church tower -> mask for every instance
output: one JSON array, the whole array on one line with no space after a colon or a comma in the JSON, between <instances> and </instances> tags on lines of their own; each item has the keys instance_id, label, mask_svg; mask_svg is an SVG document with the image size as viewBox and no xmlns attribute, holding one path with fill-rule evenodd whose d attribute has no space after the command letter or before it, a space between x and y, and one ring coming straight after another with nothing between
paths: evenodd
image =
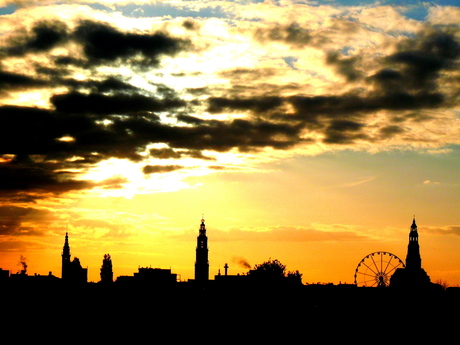
<instances>
[{"instance_id":1,"label":"church tower","mask_svg":"<svg viewBox=\"0 0 460 345\"><path fill-rule=\"evenodd\" d=\"M66 231L65 240L65 241L62 254L62 267L61 278L64 280L69 278L69 272L71 263L71 259L70 248L68 240L68 234Z\"/></svg>"},{"instance_id":2,"label":"church tower","mask_svg":"<svg viewBox=\"0 0 460 345\"><path fill-rule=\"evenodd\" d=\"M195 281L200 282L205 282L209 280L209 272L208 249L208 244L207 246L208 239L206 233L205 221L206 220L202 219L199 231L199 234L197 238L196 256L195 269Z\"/></svg>"},{"instance_id":3,"label":"church tower","mask_svg":"<svg viewBox=\"0 0 460 345\"><path fill-rule=\"evenodd\" d=\"M62 255L62 273L61 277L64 282L69 283L75 283L79 284L83 283L87 283L87 268L82 268L80 261L76 256L71 262L70 245L69 247L68 233L66 232Z\"/></svg>"},{"instance_id":4,"label":"church tower","mask_svg":"<svg viewBox=\"0 0 460 345\"><path fill-rule=\"evenodd\" d=\"M424 269L422 268L421 261L420 249L418 241L418 232L416 222L414 217L409 234L409 241L406 259L406 266L403 268L398 268L394 273L390 279L390 287L411 289L418 288L430 288L432 285L429 277Z\"/></svg>"},{"instance_id":5,"label":"church tower","mask_svg":"<svg viewBox=\"0 0 460 345\"><path fill-rule=\"evenodd\" d=\"M410 229L408 249L406 259L406 270L420 270L422 267L421 262L420 249L418 241L418 232L417 227L414 216L413 222Z\"/></svg>"}]
</instances>

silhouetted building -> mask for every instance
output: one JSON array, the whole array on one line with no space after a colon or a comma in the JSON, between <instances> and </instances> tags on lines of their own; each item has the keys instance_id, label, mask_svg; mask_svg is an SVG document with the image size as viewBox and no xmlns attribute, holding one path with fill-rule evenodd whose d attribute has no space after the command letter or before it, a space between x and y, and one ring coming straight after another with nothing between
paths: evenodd
<instances>
[{"instance_id":1,"label":"silhouetted building","mask_svg":"<svg viewBox=\"0 0 460 345\"><path fill-rule=\"evenodd\" d=\"M196 258L195 267L195 281L200 282L205 282L209 280L209 272L208 249L208 244L207 246L208 240L206 233L205 221L206 220L202 219L199 231L199 234L197 238Z\"/></svg>"},{"instance_id":2,"label":"silhouetted building","mask_svg":"<svg viewBox=\"0 0 460 345\"><path fill-rule=\"evenodd\" d=\"M72 262L71 259L70 248L68 238L68 234L66 231L65 241L62 254L62 280L67 283L77 283L75 284L87 283L87 269L82 267L79 258L75 257Z\"/></svg>"},{"instance_id":3,"label":"silhouetted building","mask_svg":"<svg viewBox=\"0 0 460 345\"><path fill-rule=\"evenodd\" d=\"M422 267L420 251L420 247L418 241L418 230L414 216L409 235L409 241L405 268L398 268L392 276L390 280L390 287L403 288L423 288L431 286L430 278Z\"/></svg>"},{"instance_id":4,"label":"silhouetted building","mask_svg":"<svg viewBox=\"0 0 460 345\"><path fill-rule=\"evenodd\" d=\"M0 282L4 282L7 281L10 276L10 271L8 270L4 270L0 268Z\"/></svg>"},{"instance_id":5,"label":"silhouetted building","mask_svg":"<svg viewBox=\"0 0 460 345\"><path fill-rule=\"evenodd\" d=\"M221 274L220 269L219 269L218 273L219 274L214 276L214 280L216 284L220 286L224 286L233 288L238 287L246 287L249 282L248 276L244 275L236 274L238 275L229 275L228 272L229 267L228 263L225 263L224 268L224 275Z\"/></svg>"},{"instance_id":6,"label":"silhouetted building","mask_svg":"<svg viewBox=\"0 0 460 345\"><path fill-rule=\"evenodd\" d=\"M105 254L104 257L101 269L101 274L100 272L101 279L101 283L112 283L113 281L113 277L112 262L111 257L109 254Z\"/></svg>"},{"instance_id":7,"label":"silhouetted building","mask_svg":"<svg viewBox=\"0 0 460 345\"><path fill-rule=\"evenodd\" d=\"M43 286L50 286L59 284L61 280L50 272L48 275L41 275L39 274L29 275L22 269L20 272L10 275L10 282L16 286L21 285L28 286L26 285Z\"/></svg>"},{"instance_id":8,"label":"silhouetted building","mask_svg":"<svg viewBox=\"0 0 460 345\"><path fill-rule=\"evenodd\" d=\"M121 284L138 284L156 286L167 286L173 284L177 282L177 274L172 274L171 269L149 268L139 268L137 273L134 273L134 276L119 276L116 281L116 283Z\"/></svg>"}]
</instances>

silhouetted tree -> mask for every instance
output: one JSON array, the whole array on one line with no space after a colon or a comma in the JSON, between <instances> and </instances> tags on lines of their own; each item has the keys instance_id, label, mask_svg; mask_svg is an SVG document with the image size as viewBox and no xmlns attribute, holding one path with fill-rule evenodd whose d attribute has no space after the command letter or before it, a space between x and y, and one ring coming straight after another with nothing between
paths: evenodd
<instances>
[{"instance_id":1,"label":"silhouetted tree","mask_svg":"<svg viewBox=\"0 0 460 345\"><path fill-rule=\"evenodd\" d=\"M289 272L287 273L287 277L292 280L292 282L301 284L302 280L302 273L301 273L297 270L295 271Z\"/></svg>"},{"instance_id":2,"label":"silhouetted tree","mask_svg":"<svg viewBox=\"0 0 460 345\"><path fill-rule=\"evenodd\" d=\"M302 274L298 271L288 272L286 270L286 265L282 264L278 259L273 260L270 258L269 260L262 263L254 266L254 269L250 270L247 275L253 279L264 281L278 282L283 281L297 283L301 283Z\"/></svg>"},{"instance_id":3,"label":"silhouetted tree","mask_svg":"<svg viewBox=\"0 0 460 345\"><path fill-rule=\"evenodd\" d=\"M254 269L248 272L248 276L255 278L265 279L269 279L271 280L284 278L285 274L286 266L282 264L279 260L274 260L270 259L262 264L255 265Z\"/></svg>"},{"instance_id":4,"label":"silhouetted tree","mask_svg":"<svg viewBox=\"0 0 460 345\"><path fill-rule=\"evenodd\" d=\"M111 257L109 254L105 254L104 257L101 269L101 274L100 272L101 278L101 283L112 283L113 281L113 277L112 264Z\"/></svg>"}]
</instances>

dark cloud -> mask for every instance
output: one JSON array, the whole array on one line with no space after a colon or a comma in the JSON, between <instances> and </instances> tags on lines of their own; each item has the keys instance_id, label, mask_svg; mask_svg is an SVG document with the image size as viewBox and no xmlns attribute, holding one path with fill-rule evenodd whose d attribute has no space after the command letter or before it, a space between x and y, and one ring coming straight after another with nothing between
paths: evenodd
<instances>
[{"instance_id":1,"label":"dark cloud","mask_svg":"<svg viewBox=\"0 0 460 345\"><path fill-rule=\"evenodd\" d=\"M297 116L309 122L316 122L320 115L330 118L335 118L343 116L362 116L362 114L373 112L380 110L411 110L416 109L435 108L442 105L444 98L442 94L438 92L426 92L410 93L402 91L401 92L381 93L373 93L363 96L353 93L349 93L337 96L336 95L326 96L314 96L310 97L302 96L293 96L288 101L294 106Z\"/></svg>"},{"instance_id":2,"label":"dark cloud","mask_svg":"<svg viewBox=\"0 0 460 345\"><path fill-rule=\"evenodd\" d=\"M363 124L357 122L346 120L333 120L327 127L324 132L325 134L325 138L323 142L331 144L345 144L354 142L354 140L359 139L367 139L366 135L359 131L364 127Z\"/></svg>"},{"instance_id":3,"label":"dark cloud","mask_svg":"<svg viewBox=\"0 0 460 345\"><path fill-rule=\"evenodd\" d=\"M174 38L163 32L148 33L134 32L124 32L106 23L87 20L82 20L73 31L62 21L44 21L35 23L31 29L23 29L18 31L7 40L7 45L0 50L0 54L4 57L15 56L23 56L30 53L45 53L56 47L64 46L70 42L79 44L83 52L83 57L67 56L54 57L55 63L62 66L75 65L82 67L90 67L102 64L108 64L122 61L140 65L157 66L162 55L173 55L189 47L190 41L178 38Z\"/></svg>"},{"instance_id":4,"label":"dark cloud","mask_svg":"<svg viewBox=\"0 0 460 345\"><path fill-rule=\"evenodd\" d=\"M113 76L106 79L102 80L78 80L70 78L66 78L52 81L55 83L58 83L64 86L66 86L74 90L91 90L91 92L96 93L120 92L125 93L132 93L140 90L136 87Z\"/></svg>"},{"instance_id":5,"label":"dark cloud","mask_svg":"<svg viewBox=\"0 0 460 345\"><path fill-rule=\"evenodd\" d=\"M193 125L201 125L206 123L206 121L197 117L184 114L178 114L176 117L178 121L188 124Z\"/></svg>"},{"instance_id":6,"label":"dark cloud","mask_svg":"<svg viewBox=\"0 0 460 345\"><path fill-rule=\"evenodd\" d=\"M54 139L62 137L65 133L58 123L58 118L51 111L36 108L8 106L0 107L0 128L3 129L0 138L0 154L42 154L53 150L57 151L63 149L62 144Z\"/></svg>"},{"instance_id":7,"label":"dark cloud","mask_svg":"<svg viewBox=\"0 0 460 345\"><path fill-rule=\"evenodd\" d=\"M11 206L0 206L0 236L42 236L46 230L34 228L24 224L38 222L45 223L52 219L52 212L47 210L42 210L30 207L24 207L9 205Z\"/></svg>"},{"instance_id":8,"label":"dark cloud","mask_svg":"<svg viewBox=\"0 0 460 345\"><path fill-rule=\"evenodd\" d=\"M87 180L81 180L78 173L74 171L68 171L62 170L67 164L59 162L53 163L34 162L29 158L22 161L16 160L12 162L4 163L0 163L0 198L11 202L28 203L49 196L60 195L72 191L79 191L98 187L106 189L113 189L122 188L122 185L128 181L124 178L116 177L98 182Z\"/></svg>"},{"instance_id":9,"label":"dark cloud","mask_svg":"<svg viewBox=\"0 0 460 345\"><path fill-rule=\"evenodd\" d=\"M166 111L174 108L183 107L185 102L178 99L168 99L162 100L138 94L123 94L107 95L96 93L87 94L76 92L72 92L64 94L51 96L51 101L57 111L69 114L84 114L107 115L119 114L122 115L145 114L145 112L157 112Z\"/></svg>"},{"instance_id":10,"label":"dark cloud","mask_svg":"<svg viewBox=\"0 0 460 345\"><path fill-rule=\"evenodd\" d=\"M422 32L416 37L412 39L408 39L399 44L397 52L386 57L383 63L387 65L370 78L384 91L388 93L405 91L425 94L434 92L439 89L438 82L442 71L446 71L458 69L458 60L460 56L460 43L456 37L456 33L451 30L429 28Z\"/></svg>"},{"instance_id":11,"label":"dark cloud","mask_svg":"<svg viewBox=\"0 0 460 345\"><path fill-rule=\"evenodd\" d=\"M329 52L327 55L326 62L330 65L334 65L338 73L346 77L347 81L351 82L355 81L361 77L361 73L357 70L356 65L360 58L356 56L347 57L343 57L337 52Z\"/></svg>"},{"instance_id":12,"label":"dark cloud","mask_svg":"<svg viewBox=\"0 0 460 345\"><path fill-rule=\"evenodd\" d=\"M186 19L182 24L183 27L189 30L193 31L197 31L200 27L201 26L197 21L190 19Z\"/></svg>"},{"instance_id":13,"label":"dark cloud","mask_svg":"<svg viewBox=\"0 0 460 345\"><path fill-rule=\"evenodd\" d=\"M218 98L210 98L208 110L212 113L217 113L227 111L250 111L256 114L263 114L277 122L265 122L265 125L280 129L279 135L288 135L291 140L284 148L288 148L297 143L301 142L300 135L303 129L323 133L325 137L324 142L330 144L349 144L358 139L365 140L372 140L361 131L368 117L379 110L400 111L437 108L443 104L444 98L442 94L438 92L431 93L427 92L411 93L405 92L375 93L360 95L354 92L341 95L301 96L293 96L285 98L277 97L258 97L242 99ZM293 107L294 113L283 113L278 110L288 104ZM255 132L248 130L249 135L254 136Z\"/></svg>"},{"instance_id":14,"label":"dark cloud","mask_svg":"<svg viewBox=\"0 0 460 345\"><path fill-rule=\"evenodd\" d=\"M209 104L208 111L211 113L219 113L225 110L232 111L245 111L249 110L258 113L264 113L274 109L280 106L283 101L281 97L273 96L265 96L267 97L242 98L238 98L232 99L221 97L210 97L208 100Z\"/></svg>"},{"instance_id":15,"label":"dark cloud","mask_svg":"<svg viewBox=\"0 0 460 345\"><path fill-rule=\"evenodd\" d=\"M251 151L259 148L270 147L278 149L285 149L291 147L300 142L299 135L302 127L281 123L276 123L260 120L254 121L239 119L227 122L215 121L209 121L206 126L197 127L186 131L191 141L184 142L183 140L177 141L175 138L169 142L171 146L184 146L192 149L203 150L207 149L222 152L237 148L241 151Z\"/></svg>"},{"instance_id":16,"label":"dark cloud","mask_svg":"<svg viewBox=\"0 0 460 345\"><path fill-rule=\"evenodd\" d=\"M177 151L170 148L161 148L159 149L150 149L150 156L159 159L179 159L185 156L188 157L205 160L215 160L214 158L206 156L199 150L185 150Z\"/></svg>"},{"instance_id":17,"label":"dark cloud","mask_svg":"<svg viewBox=\"0 0 460 345\"><path fill-rule=\"evenodd\" d=\"M166 173L185 168L183 167L185 166L177 165L164 165L166 166L160 165L147 165L143 167L143 172L144 174L161 173Z\"/></svg>"},{"instance_id":18,"label":"dark cloud","mask_svg":"<svg viewBox=\"0 0 460 345\"><path fill-rule=\"evenodd\" d=\"M383 127L379 130L382 139L387 139L395 136L396 135L400 134L405 132L405 130L399 126L394 125L391 125Z\"/></svg>"},{"instance_id":19,"label":"dark cloud","mask_svg":"<svg viewBox=\"0 0 460 345\"><path fill-rule=\"evenodd\" d=\"M123 32L107 24L87 20L82 22L77 27L73 33L73 38L82 45L85 56L92 64L101 64L114 62L121 59L126 61L140 56L142 62L154 66L158 64L160 55L173 55L184 49L188 42L181 39L175 39L162 32L152 33Z\"/></svg>"},{"instance_id":20,"label":"dark cloud","mask_svg":"<svg viewBox=\"0 0 460 345\"><path fill-rule=\"evenodd\" d=\"M9 72L0 70L0 90L8 91L17 90L22 90L32 88L39 88L47 86L48 82L28 76L16 73Z\"/></svg>"},{"instance_id":21,"label":"dark cloud","mask_svg":"<svg viewBox=\"0 0 460 345\"><path fill-rule=\"evenodd\" d=\"M46 52L55 47L66 42L68 40L69 36L67 27L65 23L57 21L42 21L34 24L34 25L30 30L24 29L18 32L8 40L8 45L0 50L4 55L11 56L22 56L31 53L39 53Z\"/></svg>"},{"instance_id":22,"label":"dark cloud","mask_svg":"<svg viewBox=\"0 0 460 345\"><path fill-rule=\"evenodd\" d=\"M308 44L318 41L317 40L311 30L304 28L299 24L294 22L288 25L281 25L277 24L267 28L268 27L259 28L255 31L254 36L257 40L264 43L269 42L282 42L297 48L301 48Z\"/></svg>"},{"instance_id":23,"label":"dark cloud","mask_svg":"<svg viewBox=\"0 0 460 345\"><path fill-rule=\"evenodd\" d=\"M42 164L34 162L26 163L20 163L13 162L9 163L4 163L0 164L0 191L37 191L57 194L73 190L79 190L92 188L96 185L92 182L79 180L75 179L76 174L70 172L56 171L56 167L48 164Z\"/></svg>"},{"instance_id":24,"label":"dark cloud","mask_svg":"<svg viewBox=\"0 0 460 345\"><path fill-rule=\"evenodd\" d=\"M308 96L301 94L284 97L275 96L233 97L209 97L207 111L214 114L232 111L250 112L256 115L262 114L269 119L305 130L323 134L323 142L329 144L351 144L357 140L365 140L370 141L385 140L406 132L399 126L386 126L379 129L379 135L371 138L365 131L368 118L377 112L383 110L394 115L390 120L394 122L415 121L426 121L430 120L424 113L416 111L452 106L456 101L450 96L442 92L438 84L441 72L458 68L458 59L460 55L460 44L453 32L431 29L427 30L414 38L408 39L398 46L398 51L380 60L382 67L374 74L365 78L361 65L361 56L345 56L335 52L326 52L326 63L334 67L338 73L346 77L348 82L363 81L367 88L362 87L345 93ZM288 44L310 44L313 38L312 34L297 25L285 26L276 25L265 31L256 32L256 38L263 41L279 41ZM228 71L235 82L240 83L239 73ZM293 109L292 113L286 111L288 105Z\"/></svg>"},{"instance_id":25,"label":"dark cloud","mask_svg":"<svg viewBox=\"0 0 460 345\"><path fill-rule=\"evenodd\" d=\"M182 154L170 148L162 148L160 149L150 149L150 155L153 157L161 159L177 159L181 158Z\"/></svg>"},{"instance_id":26,"label":"dark cloud","mask_svg":"<svg viewBox=\"0 0 460 345\"><path fill-rule=\"evenodd\" d=\"M147 158L141 153L150 144L162 144L167 148L150 150L149 158L178 159L185 157L209 160L214 159L203 154L204 150L225 152L236 149L242 152L255 152L262 148L289 149L308 140L303 138L312 132L326 144L352 144L359 140L371 141L384 140L404 134L404 121L430 121L422 110L448 106L451 101L438 84L443 72L458 68L459 44L453 33L433 29L401 43L396 52L379 60L380 68L366 77L361 58L336 52L326 52L325 62L360 88L338 94L308 95L300 92L301 86L276 85L257 90L242 83L246 79L273 75L274 69L247 70L235 69L220 74L235 82L224 97L211 96L205 102L202 97L213 92L211 86L188 89L188 95L197 99L185 101L171 87L151 81L155 91L150 93L131 84L120 76L103 75L92 68L93 76L85 80L71 78L73 69L115 65L156 67L163 55L172 56L190 47L191 42L171 36L164 32L146 32L124 31L105 23L81 20L73 30L63 22L38 22L29 30L23 30L8 38L0 53L3 59L51 52L70 43L77 46L76 54L50 55L46 64L39 59L30 64L36 73L28 75L6 69L4 62L0 71L0 91L44 87L68 89L50 97L51 109L8 106L0 107L0 155L11 155L14 159L2 159L0 165L0 189L6 193L28 191L35 193L33 197L22 194L20 198L39 198L39 193L60 193L97 187L118 189L126 181L114 180L98 183L79 180L76 171L82 171L103 160L115 157L140 162ZM258 42L281 42L296 48L313 45L319 48L324 40L298 24L276 25L255 32ZM209 113L245 112L245 119L222 120L200 117L193 112L194 106L205 107ZM371 137L367 130L370 117L383 110L389 113L389 122L374 130L375 136ZM142 171L146 174L169 172L185 168L180 165L145 165ZM197 30L192 20L182 24L190 30ZM166 114L171 121L161 122L161 115Z\"/></svg>"},{"instance_id":27,"label":"dark cloud","mask_svg":"<svg viewBox=\"0 0 460 345\"><path fill-rule=\"evenodd\" d=\"M443 70L449 70L453 68L457 68L456 61L460 56L460 44L453 33L436 30L421 33L420 39L412 40L408 40L403 43L400 51L388 57L389 62L395 63L401 65L401 71L404 77L403 81L405 86L412 89L436 89L435 81L439 78L439 73Z\"/></svg>"},{"instance_id":28,"label":"dark cloud","mask_svg":"<svg viewBox=\"0 0 460 345\"><path fill-rule=\"evenodd\" d=\"M259 120L255 121L239 119L228 121L207 120L200 125L191 127L187 126L172 126L157 122L147 121L143 118L131 118L126 120L121 120L117 122L122 128L128 129L134 137L145 138L151 142L165 143L172 148L177 148L195 151L208 150L223 152L236 148L242 151L248 151L266 147L280 148L286 148L291 147L300 141L299 136L301 128L285 124Z\"/></svg>"},{"instance_id":29,"label":"dark cloud","mask_svg":"<svg viewBox=\"0 0 460 345\"><path fill-rule=\"evenodd\" d=\"M104 80L77 80L66 77L72 73L72 66L86 69L98 66L123 63L129 64L133 67L157 67L163 54L171 56L189 47L191 42L183 39L171 37L166 32L159 32L147 33L122 31L106 23L87 20L79 22L75 29L71 29L63 21L40 21L33 24L31 28L23 28L9 34L0 50L0 57L4 60L11 57L26 57L47 52L48 62L29 61L28 66L35 66L35 74L24 74L15 70L8 70L5 63L0 69L0 93L26 89L65 86L74 90L88 89L100 93L114 91L125 92L138 89L116 77L109 77ZM81 48L82 54L74 50L72 56L49 54L54 48L67 48L70 43L75 44ZM167 89L158 85L156 90L161 94L166 95Z\"/></svg>"}]
</instances>

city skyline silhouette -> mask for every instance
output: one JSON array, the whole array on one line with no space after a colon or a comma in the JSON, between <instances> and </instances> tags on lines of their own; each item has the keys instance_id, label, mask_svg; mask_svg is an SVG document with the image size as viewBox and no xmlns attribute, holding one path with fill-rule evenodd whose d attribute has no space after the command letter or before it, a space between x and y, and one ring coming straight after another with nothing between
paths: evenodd
<instances>
[{"instance_id":1,"label":"city skyline silhouette","mask_svg":"<svg viewBox=\"0 0 460 345\"><path fill-rule=\"evenodd\" d=\"M138 268L170 269L182 283L195 279L195 270L205 277L244 275L267 260L277 260L291 272L301 272L303 284L354 284L355 278L371 259L387 263L404 281L404 271L393 265L406 260L408 216L416 215L423 267L431 282L453 287L460 286L460 133L458 82L460 71L460 6L449 0L439 0L431 3L362 0L274 1L124 1L11 1L0 2L0 243L0 267L4 270L62 278L62 250L66 232L72 249L65 262L66 272L81 272L80 280L98 283L104 261L105 281L119 277L148 274ZM197 224L203 212L208 225L209 250L196 259ZM378 285L389 285L389 271L378 269Z\"/></svg>"},{"instance_id":2,"label":"city skyline silhouette","mask_svg":"<svg viewBox=\"0 0 460 345\"><path fill-rule=\"evenodd\" d=\"M349 286L361 287L392 288L408 290L444 290L446 286L431 282L430 278L422 267L422 262L418 240L418 228L414 216L410 230L405 264L393 254L385 252L376 252L368 255L360 261L355 272L355 282ZM245 288L254 284L261 286L279 285L281 283L286 286L305 285L302 281L302 273L298 271L286 271L286 266L276 259L271 259L256 265L246 273L234 275L228 275L229 263L224 263L224 274L219 270L213 280L210 276L208 254L209 250L205 221L202 217L197 237L195 252L194 277L186 282L202 287L207 287L211 282L223 286L236 286L240 285ZM1 268L1 284L38 285L43 284L43 286L57 284L59 280L66 286L74 286L79 287L88 284L88 269L83 267L78 257L72 258L68 232L66 232L62 251L61 278L54 276L50 270L48 276L34 274L28 276L26 258L21 255L20 262L22 269L15 274ZM110 254L104 254L100 271L100 280L97 282L105 286L116 283L125 286L142 286L162 288L170 288L177 283L184 282L170 269L146 267L138 266L138 271L131 276L119 276L114 279L112 258ZM385 254L390 256L390 260L375 260L374 254L380 255ZM322 282L315 285L334 285ZM248 262L241 263L250 268ZM365 270L357 270L361 265ZM341 282L338 286L348 286Z\"/></svg>"},{"instance_id":3,"label":"city skyline silhouette","mask_svg":"<svg viewBox=\"0 0 460 345\"><path fill-rule=\"evenodd\" d=\"M259 327L246 330L245 340L290 342L298 341L299 334L322 337L332 326L337 334L328 335L327 339L351 339L358 323L360 328L360 336L375 336L375 327L387 329L389 320L396 320L409 313L404 329L398 331L398 338L409 336L417 340L421 334L413 334L413 329L422 325L430 328L422 334L435 334L443 339L458 319L455 315L447 319L441 316L458 309L460 305L460 287L445 287L432 283L422 267L417 229L414 218L409 235L405 267L396 269L389 285L359 286L355 284L301 284L301 272L288 272L285 265L273 258L255 266L244 275L228 275L228 264L212 279L203 273L208 273L207 260L202 261L206 232L203 218L197 234L195 279L178 283L177 276L169 269L139 267L133 276L121 276L113 281L111 256L105 253L101 269L101 281L97 283L86 283L86 272L76 260L70 261L70 239L66 233L62 254L63 280L53 276L29 275L23 259L23 270L8 277L0 270L0 292L10 297L2 303L4 313L11 315L26 315L34 319L33 328L61 324L68 321L61 316L62 311L74 313L86 326L76 333L74 340L90 336L118 340L128 337L132 342L139 336L143 337L158 331L191 330L205 326L212 328L230 324L239 318ZM287 333L272 330L275 324L279 327L287 323L291 331ZM6 323L8 329L15 329L9 317ZM236 332L227 330L229 340L236 336ZM374 278L378 284L382 280L378 271ZM379 269L377 264L372 269Z\"/></svg>"}]
</instances>

